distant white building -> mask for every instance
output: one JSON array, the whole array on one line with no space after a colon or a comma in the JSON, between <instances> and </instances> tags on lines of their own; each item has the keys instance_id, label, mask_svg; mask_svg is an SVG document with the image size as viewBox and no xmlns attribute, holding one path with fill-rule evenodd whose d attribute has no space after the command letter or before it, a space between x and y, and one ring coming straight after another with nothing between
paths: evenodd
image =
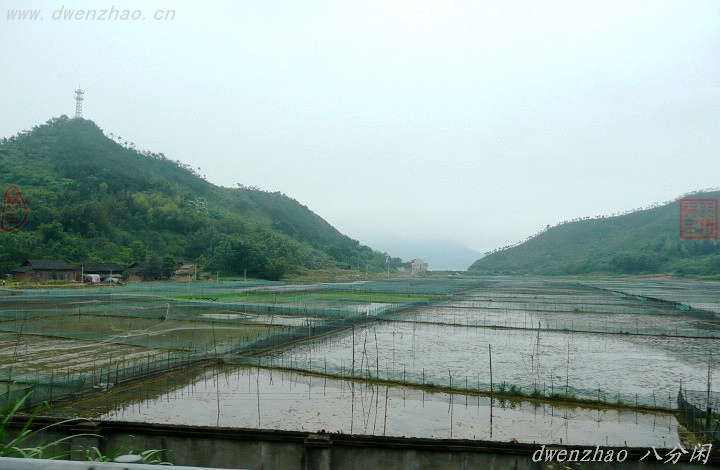
<instances>
[{"instance_id":1,"label":"distant white building","mask_svg":"<svg viewBox=\"0 0 720 470\"><path fill-rule=\"evenodd\" d=\"M423 260L419 259L415 259L410 262L410 270L411 274L417 274L426 272L428 269L428 263L425 263Z\"/></svg>"},{"instance_id":2,"label":"distant white building","mask_svg":"<svg viewBox=\"0 0 720 470\"><path fill-rule=\"evenodd\" d=\"M428 269L428 263L426 263L420 259L415 259L409 262L404 262L395 268L397 271L402 273L417 274L426 272Z\"/></svg>"}]
</instances>

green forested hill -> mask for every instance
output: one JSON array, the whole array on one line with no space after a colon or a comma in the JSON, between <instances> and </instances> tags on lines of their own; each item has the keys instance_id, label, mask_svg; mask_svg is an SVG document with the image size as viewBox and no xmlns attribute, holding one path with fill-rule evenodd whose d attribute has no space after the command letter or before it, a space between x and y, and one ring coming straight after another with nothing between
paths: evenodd
<instances>
[{"instance_id":1,"label":"green forested hill","mask_svg":"<svg viewBox=\"0 0 720 470\"><path fill-rule=\"evenodd\" d=\"M114 137L108 138L93 121L63 116L12 137L0 139L0 187L3 191L13 184L19 188L28 206L28 219L19 230L0 232L0 272L7 272L29 258L63 259L69 262L116 262L124 266L136 261L149 261L171 256L196 261L207 271L239 274L247 270L247 274L275 280L287 274L320 269L356 269L385 270L386 256L342 234L306 207L282 194L247 187L223 188L207 182L185 164L167 159L163 154L136 151L133 145Z\"/></svg>"},{"instance_id":2,"label":"green forested hill","mask_svg":"<svg viewBox=\"0 0 720 470\"><path fill-rule=\"evenodd\" d=\"M681 239L679 235L679 200L667 204L618 216L580 220L566 223L550 228L519 245L494 252L475 262L468 270L489 273L522 273L562 275L601 273L622 274L667 273L672 274L713 275L720 274L720 245L717 239ZM693 193L692 198L720 198L720 192Z\"/></svg>"}]
</instances>

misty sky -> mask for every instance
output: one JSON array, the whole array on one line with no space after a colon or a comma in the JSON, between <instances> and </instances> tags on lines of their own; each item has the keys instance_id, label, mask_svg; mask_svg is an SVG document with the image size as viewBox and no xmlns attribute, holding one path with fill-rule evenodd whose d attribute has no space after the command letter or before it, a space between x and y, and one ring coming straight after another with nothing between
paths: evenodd
<instances>
[{"instance_id":1,"label":"misty sky","mask_svg":"<svg viewBox=\"0 0 720 470\"><path fill-rule=\"evenodd\" d=\"M345 234L384 252L388 240L451 240L483 252L519 241L545 227L566 219L619 212L669 200L689 191L720 186L720 1L387 1L258 1L198 2L158 1L0 0L0 46L2 50L0 136L7 137L61 115L75 116L74 88L85 89L84 117L144 149L190 164L214 184L230 187L241 184L284 193L307 206ZM78 9L112 9L143 15L139 20L53 20ZM37 20L7 19L14 9L42 9ZM155 21L159 17L174 9L173 18Z\"/></svg>"}]
</instances>

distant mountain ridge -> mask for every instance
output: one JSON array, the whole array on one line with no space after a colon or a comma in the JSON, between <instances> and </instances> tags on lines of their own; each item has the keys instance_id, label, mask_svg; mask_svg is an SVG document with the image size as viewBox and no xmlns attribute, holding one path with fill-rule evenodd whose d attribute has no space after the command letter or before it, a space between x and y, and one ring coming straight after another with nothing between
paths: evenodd
<instances>
[{"instance_id":1,"label":"distant mountain ridge","mask_svg":"<svg viewBox=\"0 0 720 470\"><path fill-rule=\"evenodd\" d=\"M686 194L673 201L642 210L638 210L611 217L585 218L551 227L520 244L491 252L471 265L469 271L486 273L517 273L551 275L572 275L601 273L616 274L665 274L688 275L720 275L720 245L717 239L684 239L679 236L680 212L679 202L681 198L720 198L720 190L705 190L700 192Z\"/></svg>"},{"instance_id":2,"label":"distant mountain ridge","mask_svg":"<svg viewBox=\"0 0 720 470\"><path fill-rule=\"evenodd\" d=\"M134 145L112 135L112 140L92 121L62 116L8 138L0 138L0 182L2 189L17 186L28 206L28 219L19 229L0 234L0 271L6 273L28 258L62 259L71 262L114 262L126 266L135 261L150 261L169 256L195 260L205 269L216 272L251 275L271 279L313 270L346 270L362 268L380 272L386 269L386 256L342 234L307 207L279 192L272 193L249 187L225 188L210 184L187 165L168 159L162 154L136 150Z\"/></svg>"}]
</instances>

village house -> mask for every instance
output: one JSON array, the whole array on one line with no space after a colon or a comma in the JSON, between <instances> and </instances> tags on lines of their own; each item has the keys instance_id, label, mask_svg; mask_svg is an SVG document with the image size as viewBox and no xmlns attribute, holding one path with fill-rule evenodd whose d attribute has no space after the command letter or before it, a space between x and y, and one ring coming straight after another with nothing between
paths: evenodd
<instances>
[{"instance_id":1,"label":"village house","mask_svg":"<svg viewBox=\"0 0 720 470\"><path fill-rule=\"evenodd\" d=\"M26 260L22 265L11 271L13 277L23 282L71 281L79 280L80 270L77 266L73 266L61 260Z\"/></svg>"},{"instance_id":2,"label":"village house","mask_svg":"<svg viewBox=\"0 0 720 470\"><path fill-rule=\"evenodd\" d=\"M396 268L398 272L414 274L420 274L428 271L428 263L426 263L420 259L414 259L413 261L407 262L401 264Z\"/></svg>"},{"instance_id":3,"label":"village house","mask_svg":"<svg viewBox=\"0 0 720 470\"><path fill-rule=\"evenodd\" d=\"M187 282L193 280L196 270L196 266L193 264L183 264L177 268L175 272L174 279L177 282Z\"/></svg>"},{"instance_id":4,"label":"village house","mask_svg":"<svg viewBox=\"0 0 720 470\"><path fill-rule=\"evenodd\" d=\"M29 283L55 281L73 282L116 283L123 281L135 282L161 279L161 265L145 262L135 262L128 267L124 267L116 263L85 263L78 265L71 265L61 260L26 260L22 265L11 271L10 275L19 281ZM198 265L185 262L181 259L175 259L176 264L170 278L179 281L190 281L196 278Z\"/></svg>"},{"instance_id":5,"label":"village house","mask_svg":"<svg viewBox=\"0 0 720 470\"><path fill-rule=\"evenodd\" d=\"M147 266L147 262L137 261L131 264L127 269L129 275L128 282L140 282L146 280L145 277Z\"/></svg>"},{"instance_id":6,"label":"village house","mask_svg":"<svg viewBox=\"0 0 720 470\"><path fill-rule=\"evenodd\" d=\"M417 274L427 272L428 268L428 263L426 263L421 259L415 259L410 262L410 272L413 274Z\"/></svg>"},{"instance_id":7,"label":"village house","mask_svg":"<svg viewBox=\"0 0 720 470\"><path fill-rule=\"evenodd\" d=\"M122 280L122 274L125 269L121 266L115 263L86 263L81 265L81 269L84 279L87 280L89 275L90 276L98 275L101 282L118 282Z\"/></svg>"}]
</instances>

